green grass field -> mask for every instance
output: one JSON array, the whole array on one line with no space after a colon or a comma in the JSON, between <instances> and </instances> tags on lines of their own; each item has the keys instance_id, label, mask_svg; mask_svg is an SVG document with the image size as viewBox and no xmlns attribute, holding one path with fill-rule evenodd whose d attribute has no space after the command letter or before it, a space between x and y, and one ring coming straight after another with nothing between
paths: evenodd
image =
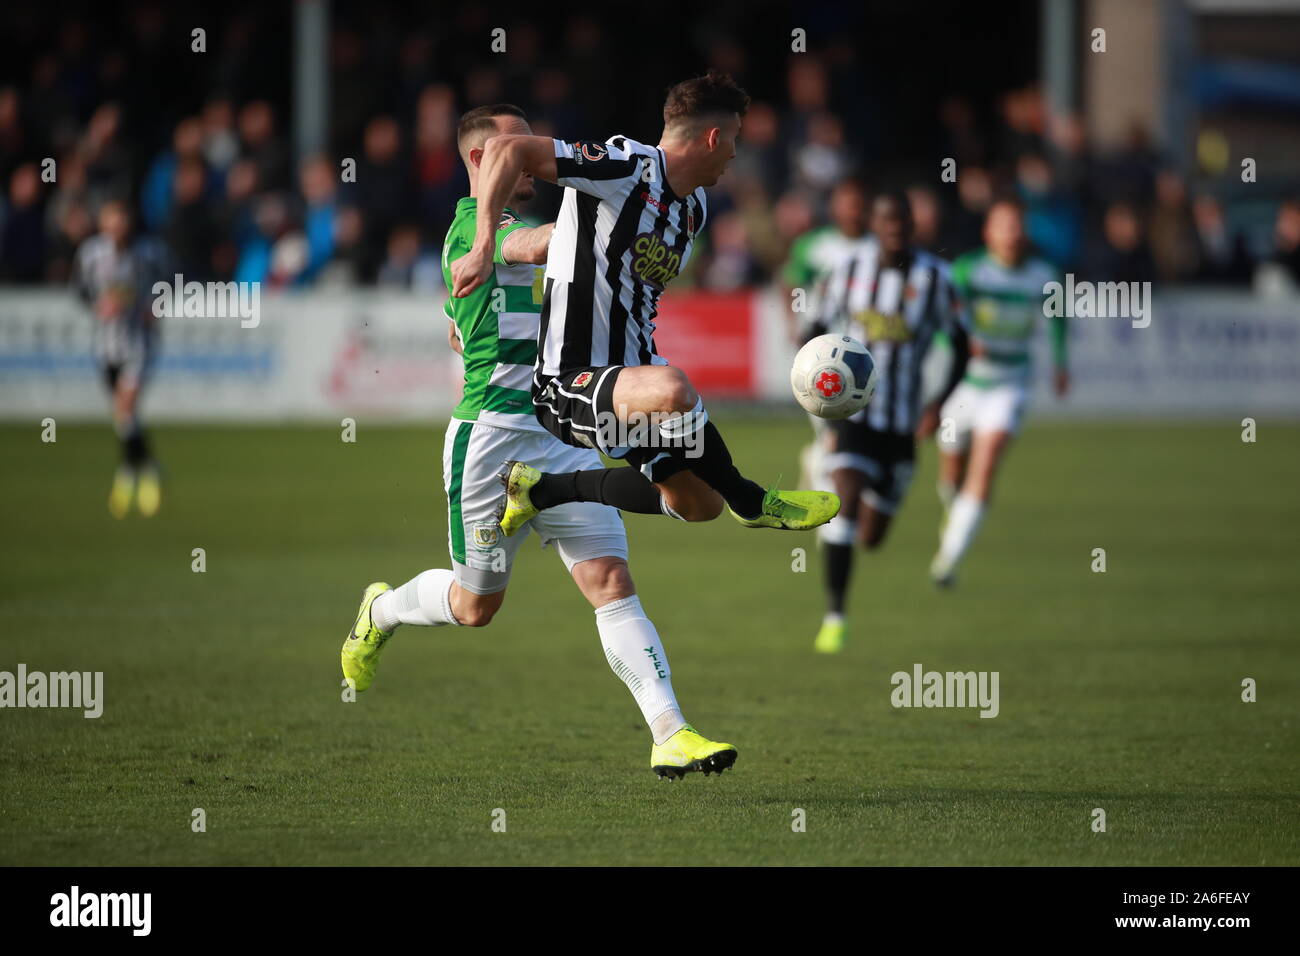
<instances>
[{"instance_id":1,"label":"green grass field","mask_svg":"<svg viewBox=\"0 0 1300 956\"><path fill-rule=\"evenodd\" d=\"M738 744L735 772L661 783L648 770L649 737L627 690L607 669L589 610L553 553L526 544L504 610L488 629L401 629L388 650L375 687L354 704L341 702L338 650L366 581L400 581L446 560L440 428L367 429L346 445L336 429L158 428L155 439L170 479L161 516L115 523L103 507L116 450L108 427L60 427L57 444L41 444L37 426L3 427L0 669L104 671L106 710L98 721L69 710L0 710L0 864L1300 864L1300 560L1300 428L1262 422L1258 444L1242 444L1234 421L1215 426L1032 427L1012 453L997 500L954 593L935 593L925 576L938 518L931 447L885 550L860 560L853 593L851 646L838 659L815 656L809 647L821 614L820 565L812 537L745 530L725 518L701 527L630 515L632 566L645 606L665 639L684 712L706 734ZM999 671L1002 713L990 721L969 710L893 709L889 675L920 662L928 669ZM758 479L792 478L807 427L796 419L750 420L720 416L737 460ZM1240 701L1242 678L1258 680L1258 703ZM809 548L807 573L792 572L792 548ZM1107 549L1107 573L1089 571L1096 547ZM207 833L191 832L191 810L205 808ZM1107 833L1091 832L1094 807L1107 811ZM195 547L206 549L207 573L190 570ZM793 809L807 811L806 833L791 832ZM507 832L492 832L493 809L506 810Z\"/></svg>"}]
</instances>

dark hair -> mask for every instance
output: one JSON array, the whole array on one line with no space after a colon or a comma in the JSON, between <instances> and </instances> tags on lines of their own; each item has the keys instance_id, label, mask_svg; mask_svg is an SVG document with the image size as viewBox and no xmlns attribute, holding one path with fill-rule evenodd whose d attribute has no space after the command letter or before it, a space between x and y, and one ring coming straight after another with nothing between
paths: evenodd
<instances>
[{"instance_id":1,"label":"dark hair","mask_svg":"<svg viewBox=\"0 0 1300 956\"><path fill-rule=\"evenodd\" d=\"M687 122L715 114L745 114L750 104L750 96L737 85L729 74L711 69L704 75L679 82L669 90L665 102L663 112L665 126L676 123Z\"/></svg>"},{"instance_id":2,"label":"dark hair","mask_svg":"<svg viewBox=\"0 0 1300 956\"><path fill-rule=\"evenodd\" d=\"M850 189L858 192L865 197L871 198L873 191L865 176L857 173L852 173L842 177L833 186L832 192L842 189Z\"/></svg>"},{"instance_id":3,"label":"dark hair","mask_svg":"<svg viewBox=\"0 0 1300 956\"><path fill-rule=\"evenodd\" d=\"M481 131L496 130L493 118L501 116L513 116L526 120L526 115L522 109L512 104L501 103L473 108L462 115L458 124L457 137L458 145L471 135Z\"/></svg>"},{"instance_id":4,"label":"dark hair","mask_svg":"<svg viewBox=\"0 0 1300 956\"><path fill-rule=\"evenodd\" d=\"M877 193L873 200L873 205L878 205L885 202L897 205L901 214L908 222L912 221L911 203L905 191L895 188L890 188Z\"/></svg>"},{"instance_id":5,"label":"dark hair","mask_svg":"<svg viewBox=\"0 0 1300 956\"><path fill-rule=\"evenodd\" d=\"M995 207L1002 206L1006 206L1010 207L1023 217L1027 211L1026 204L1017 194L1009 192L999 192L993 198L987 208L986 212L991 212Z\"/></svg>"}]
</instances>

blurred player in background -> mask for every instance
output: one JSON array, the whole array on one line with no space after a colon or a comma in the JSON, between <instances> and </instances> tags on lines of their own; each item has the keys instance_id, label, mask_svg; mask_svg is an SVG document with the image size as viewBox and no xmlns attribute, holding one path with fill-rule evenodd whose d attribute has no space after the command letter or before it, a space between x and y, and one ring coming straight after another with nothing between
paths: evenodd
<instances>
[{"instance_id":1,"label":"blurred player in background","mask_svg":"<svg viewBox=\"0 0 1300 956\"><path fill-rule=\"evenodd\" d=\"M122 460L115 474L108 502L109 512L116 518L125 518L133 502L144 517L155 516L161 505L161 477L140 417L140 397L155 352L159 324L153 313L153 284L168 274L166 250L157 240L146 237L133 241L131 215L125 202L111 199L103 204L98 215L99 231L77 248L71 282L81 299L90 307L95 324L94 349L111 397L113 423L121 445Z\"/></svg>"},{"instance_id":2,"label":"blurred player in background","mask_svg":"<svg viewBox=\"0 0 1300 956\"><path fill-rule=\"evenodd\" d=\"M952 269L953 281L970 329L970 359L964 379L942 407L937 438L940 453L938 491L945 510L940 546L929 571L936 584L944 588L955 583L956 567L974 539L990 496L994 477L1011 440L1019 430L1031 382L1030 346L1042 315L1047 283L1060 280L1059 270L1045 260L1029 254L1023 207L1014 199L1000 199L989 208L983 231L984 247L956 259ZM1062 397L1069 389L1069 375L1066 354L1066 320L1063 316L1050 319L1055 394Z\"/></svg>"},{"instance_id":3,"label":"blurred player in background","mask_svg":"<svg viewBox=\"0 0 1300 956\"><path fill-rule=\"evenodd\" d=\"M880 375L869 405L846 420L830 422L831 444L825 462L843 504L837 517L818 531L824 545L828 607L813 647L820 653L838 653L846 637L845 601L852 568L855 543L868 550L879 548L910 484L914 465L916 436L927 437L936 427L939 407L964 372L967 338L946 262L912 245L912 219L905 194L883 193L871 203L870 235L852 244L833 269L807 338L830 331L851 336L867 344ZM947 381L937 400L922 408L922 366L937 332L945 332L956 356Z\"/></svg>"},{"instance_id":4,"label":"blurred player in background","mask_svg":"<svg viewBox=\"0 0 1300 956\"><path fill-rule=\"evenodd\" d=\"M855 177L848 177L839 181L832 191L828 206L830 223L810 229L797 237L791 245L787 260L782 268L780 277L787 304L794 301L793 290L803 289L804 301L810 305L814 302L814 292L852 245L867 234L870 195L864 181ZM786 316L792 342L799 341L806 315L814 311L810 306L798 312L792 307Z\"/></svg>"},{"instance_id":5,"label":"blurred player in background","mask_svg":"<svg viewBox=\"0 0 1300 956\"><path fill-rule=\"evenodd\" d=\"M429 569L394 590L381 581L366 587L359 612L340 652L345 679L359 691L371 686L381 652L399 624L487 626L502 605L515 557L529 531L536 529L544 546L554 545L578 587L595 610L596 625L608 663L633 694L653 737L651 768L661 777L677 778L690 771L720 772L735 761L736 748L705 740L687 724L676 701L664 646L642 607L628 568L626 535L619 512L604 504L573 501L534 515L511 537L502 536L496 512L501 492L498 476L507 459L525 458L558 471L602 468L597 451L564 444L543 428L536 416L530 392L542 303L542 271L555 225L529 226L510 204L495 212L490 274L472 293L446 301L449 343L464 359L464 392L447 430L444 451L444 479L449 511L449 546L453 569ZM459 122L458 147L470 178L470 196L460 200L443 248L442 267L450 291L453 264L470 251L475 239L485 143L497 135L532 135L522 110L507 103L470 110ZM509 202L516 207L534 197L533 175L517 171L510 181Z\"/></svg>"},{"instance_id":6,"label":"blurred player in background","mask_svg":"<svg viewBox=\"0 0 1300 956\"><path fill-rule=\"evenodd\" d=\"M830 224L814 228L798 236L791 246L788 258L781 271L783 291L789 310L786 314L791 341L799 342L806 315L816 312L816 301L826 277L852 244L866 234L869 194L864 182L854 176L839 180L832 192L829 203ZM829 439L826 420L809 414L814 439L800 451L801 478L799 486L830 490L828 477L823 468L824 447ZM796 299L796 290L802 290L802 296ZM795 309L798 301L802 308Z\"/></svg>"}]
</instances>

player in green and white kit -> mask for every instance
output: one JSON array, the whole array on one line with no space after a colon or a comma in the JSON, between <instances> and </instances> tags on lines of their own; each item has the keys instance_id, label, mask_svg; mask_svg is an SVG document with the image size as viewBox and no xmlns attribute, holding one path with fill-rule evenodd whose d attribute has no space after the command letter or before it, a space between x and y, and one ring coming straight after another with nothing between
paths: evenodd
<instances>
[{"instance_id":1,"label":"player in green and white kit","mask_svg":"<svg viewBox=\"0 0 1300 956\"><path fill-rule=\"evenodd\" d=\"M781 271L781 280L785 290L787 303L794 303L793 290L804 289L803 300L806 304L803 313L796 313L792 304L787 323L789 335L793 344L802 345L802 332L807 316L814 311L812 300L820 283L841 260L847 248L866 234L869 203L867 188L861 180L850 177L838 182L832 191L829 204L830 224L816 227L798 236L791 245L787 260Z\"/></svg>"},{"instance_id":2,"label":"player in green and white kit","mask_svg":"<svg viewBox=\"0 0 1300 956\"><path fill-rule=\"evenodd\" d=\"M1006 449L1019 429L1031 381L1030 347L1040 319L1047 283L1060 280L1058 269L1043 259L1029 255L1022 208L1016 200L1003 199L991 206L984 225L985 247L956 259L952 269L953 282L969 321L971 354L965 377L942 407L937 435L940 454L938 491L946 512L939 549L929 570L935 583L944 587L954 584L957 566L976 534L990 496L993 480ZM1054 385L1057 396L1063 396L1069 388L1065 318L1052 318L1050 328L1054 365Z\"/></svg>"},{"instance_id":3,"label":"player in green and white kit","mask_svg":"<svg viewBox=\"0 0 1300 956\"><path fill-rule=\"evenodd\" d=\"M850 247L868 233L869 194L864 181L853 177L848 177L839 181L832 191L829 204L830 224L816 227L798 236L792 244L780 274L787 306L787 331L791 342L797 347L804 343L803 332L808 316L816 314L822 284ZM834 490L833 482L822 464L830 434L825 419L808 415L815 436L800 452L801 478L798 487L829 491ZM803 311L796 311L796 302L803 304ZM796 290L802 290L802 295L796 297Z\"/></svg>"},{"instance_id":4,"label":"player in green and white kit","mask_svg":"<svg viewBox=\"0 0 1300 956\"><path fill-rule=\"evenodd\" d=\"M618 510L605 504L572 501L540 512L512 537L501 534L497 513L502 493L500 475L506 460L525 460L557 473L602 469L597 451L568 445L551 435L537 420L530 392L543 296L543 269L554 224L532 227L507 206L496 230L492 272L484 284L465 297L448 299L445 309L450 343L464 358L464 391L446 433L443 464L449 516L449 548L453 569L431 568L396 589L379 581L365 588L358 616L343 645L341 659L345 681L359 692L371 686L381 652L398 624L485 626L503 604L516 553L532 529L538 532L544 547L552 544L595 611L597 629L609 664L631 691L653 735L651 766L661 776L678 777L689 771L720 772L736 759L735 747L706 740L687 725L676 701L665 651L655 628L644 614L628 569L626 535ZM452 288L451 265L473 247L476 231L478 173L485 142L494 135L531 133L521 109L505 104L471 110L461 119L457 140L470 177L471 195L460 200L443 248L442 267L448 290ZM532 176L520 175L510 201L519 204L534 196Z\"/></svg>"}]
</instances>

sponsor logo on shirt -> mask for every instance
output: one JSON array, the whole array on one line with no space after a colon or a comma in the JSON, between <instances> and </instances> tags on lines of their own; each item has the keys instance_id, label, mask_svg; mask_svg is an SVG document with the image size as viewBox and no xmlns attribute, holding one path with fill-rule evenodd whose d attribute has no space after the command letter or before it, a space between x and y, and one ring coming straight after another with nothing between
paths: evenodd
<instances>
[{"instance_id":1,"label":"sponsor logo on shirt","mask_svg":"<svg viewBox=\"0 0 1300 956\"><path fill-rule=\"evenodd\" d=\"M662 213L667 210L667 204L653 197L648 190L643 190L640 195L644 202Z\"/></svg>"},{"instance_id":2,"label":"sponsor logo on shirt","mask_svg":"<svg viewBox=\"0 0 1300 956\"><path fill-rule=\"evenodd\" d=\"M865 309L855 313L854 318L864 329L868 342L905 342L913 338L913 330L909 327L905 317L900 314L887 314L871 309Z\"/></svg>"},{"instance_id":3,"label":"sponsor logo on shirt","mask_svg":"<svg viewBox=\"0 0 1300 956\"><path fill-rule=\"evenodd\" d=\"M681 266L681 257L657 233L648 232L637 235L631 245L633 256L630 270L640 280L658 290L662 290L667 283L678 274Z\"/></svg>"}]
</instances>

